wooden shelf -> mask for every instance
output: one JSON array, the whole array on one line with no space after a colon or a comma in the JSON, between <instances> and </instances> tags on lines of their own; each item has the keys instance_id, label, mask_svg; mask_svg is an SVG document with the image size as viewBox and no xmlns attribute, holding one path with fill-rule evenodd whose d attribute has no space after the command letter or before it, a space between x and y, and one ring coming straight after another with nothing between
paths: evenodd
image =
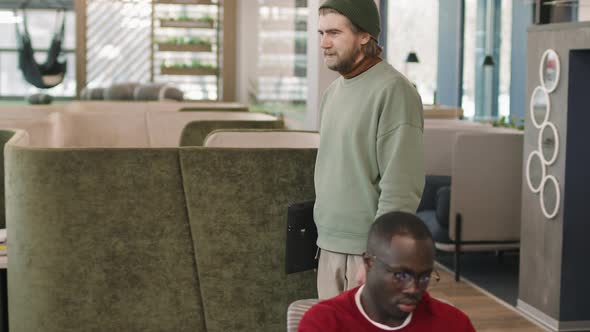
<instances>
[{"instance_id":1,"label":"wooden shelf","mask_svg":"<svg viewBox=\"0 0 590 332\"><path fill-rule=\"evenodd\" d=\"M156 0L157 5L158 4L168 4L189 5L217 5L217 3L213 3L211 0Z\"/></svg>"},{"instance_id":2,"label":"wooden shelf","mask_svg":"<svg viewBox=\"0 0 590 332\"><path fill-rule=\"evenodd\" d=\"M161 19L160 22L160 27L186 28L192 28L213 29L214 24L212 23L214 22L209 22L187 21L182 21L166 19Z\"/></svg>"},{"instance_id":3,"label":"wooden shelf","mask_svg":"<svg viewBox=\"0 0 590 332\"><path fill-rule=\"evenodd\" d=\"M161 75L184 75L205 76L210 75L214 76L218 75L218 70L210 68L161 68Z\"/></svg>"},{"instance_id":4,"label":"wooden shelf","mask_svg":"<svg viewBox=\"0 0 590 332\"><path fill-rule=\"evenodd\" d=\"M159 51L166 52L211 52L213 47L209 44L181 44L161 43L157 43Z\"/></svg>"}]
</instances>

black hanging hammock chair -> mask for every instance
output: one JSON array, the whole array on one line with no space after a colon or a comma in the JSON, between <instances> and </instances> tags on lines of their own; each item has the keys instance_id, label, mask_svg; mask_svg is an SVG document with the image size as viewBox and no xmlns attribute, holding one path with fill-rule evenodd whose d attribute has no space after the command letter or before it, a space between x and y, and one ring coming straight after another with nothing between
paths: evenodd
<instances>
[{"instance_id":1,"label":"black hanging hammock chair","mask_svg":"<svg viewBox=\"0 0 590 332\"><path fill-rule=\"evenodd\" d=\"M62 44L64 37L66 12L62 11L62 16L61 28L56 23L56 30L53 35L51 43L45 63L39 64L36 62L29 32L27 26L27 14L23 8L23 31L21 32L17 22L15 26L18 45L19 63L19 67L23 74L26 81L38 88L43 89L47 89L52 88L62 83L65 76L67 65L67 60L59 61L59 58L62 53Z\"/></svg>"}]
</instances>

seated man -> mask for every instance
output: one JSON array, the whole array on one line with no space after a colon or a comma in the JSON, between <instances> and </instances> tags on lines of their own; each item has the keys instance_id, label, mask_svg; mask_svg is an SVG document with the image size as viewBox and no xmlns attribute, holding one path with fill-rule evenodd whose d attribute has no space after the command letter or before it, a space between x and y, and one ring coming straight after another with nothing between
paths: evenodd
<instances>
[{"instance_id":1,"label":"seated man","mask_svg":"<svg viewBox=\"0 0 590 332\"><path fill-rule=\"evenodd\" d=\"M390 212L379 217L372 226L369 232L367 250L363 255L363 262L367 273L364 285L345 292L331 299L319 303L306 312L299 325L299 332L324 331L394 331L404 332L417 331L460 332L475 331L468 317L455 307L430 297L426 290L431 280L439 277L434 270L434 259L435 251L432 236L421 220L412 214L400 212Z\"/></svg>"}]
</instances>

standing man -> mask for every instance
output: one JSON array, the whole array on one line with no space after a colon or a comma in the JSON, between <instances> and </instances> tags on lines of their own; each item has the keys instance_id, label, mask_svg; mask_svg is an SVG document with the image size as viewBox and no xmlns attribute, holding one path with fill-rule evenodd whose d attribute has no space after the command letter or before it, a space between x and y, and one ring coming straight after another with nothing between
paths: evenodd
<instances>
[{"instance_id":1,"label":"standing man","mask_svg":"<svg viewBox=\"0 0 590 332\"><path fill-rule=\"evenodd\" d=\"M322 118L320 143L315 170L316 203L314 209L314 217L318 230L318 245L321 249L318 271L318 294L320 299L330 298L357 286L357 274L362 266L362 257L369 229L374 220L383 213L391 211L416 212L424 186L422 134L423 128L422 102L414 86L400 73L379 57L382 50L377 41L380 32L379 13L373 0L327 0L319 8L319 31L325 62L328 68L341 74L325 92L320 108Z\"/></svg>"}]
</instances>

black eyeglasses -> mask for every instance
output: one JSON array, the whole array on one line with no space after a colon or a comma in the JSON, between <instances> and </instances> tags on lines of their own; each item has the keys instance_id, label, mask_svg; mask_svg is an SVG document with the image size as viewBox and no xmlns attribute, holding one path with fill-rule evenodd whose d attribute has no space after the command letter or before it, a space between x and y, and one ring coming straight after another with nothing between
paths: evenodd
<instances>
[{"instance_id":1,"label":"black eyeglasses","mask_svg":"<svg viewBox=\"0 0 590 332\"><path fill-rule=\"evenodd\" d=\"M426 289L432 280L436 283L440 280L440 276L438 271L434 270L430 272L417 276L411 271L400 270L399 268L391 266L376 256L372 255L372 259L385 266L387 271L393 275L393 279L395 283L399 285L404 289L410 288L413 283L416 283L417 287L421 289Z\"/></svg>"}]
</instances>

